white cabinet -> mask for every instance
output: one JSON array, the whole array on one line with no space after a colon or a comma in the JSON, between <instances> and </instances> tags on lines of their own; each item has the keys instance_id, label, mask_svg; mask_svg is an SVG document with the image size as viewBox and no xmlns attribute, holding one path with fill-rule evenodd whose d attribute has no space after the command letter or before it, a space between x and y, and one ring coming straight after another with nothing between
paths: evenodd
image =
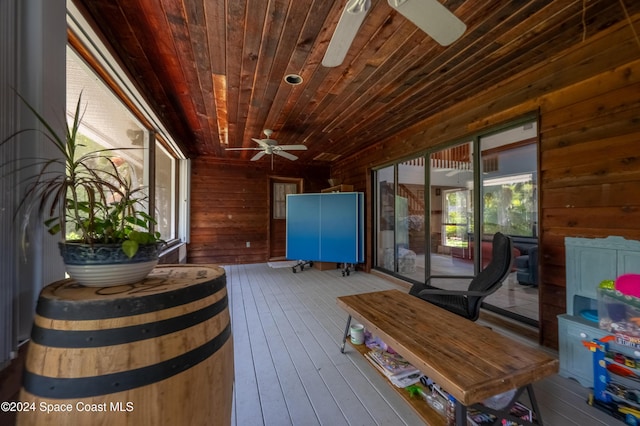
<instances>
[{"instance_id":1,"label":"white cabinet","mask_svg":"<svg viewBox=\"0 0 640 426\"><path fill-rule=\"evenodd\" d=\"M592 353L581 343L584 341L591 341L594 339L599 339L609 334L605 331L595 327L586 320L570 315L566 314L558 316L559 336L559 374L564 377L570 377L576 379L582 386L589 387L593 387L594 372Z\"/></svg>"},{"instance_id":2,"label":"white cabinet","mask_svg":"<svg viewBox=\"0 0 640 426\"><path fill-rule=\"evenodd\" d=\"M605 238L597 239L565 237L566 261L566 297L567 313L558 317L559 339L560 376L575 378L585 387L593 387L593 369L592 352L585 348L581 342L603 337L609 333L600 329L597 322L585 319L580 312L597 309L597 287L602 280L612 280L625 273L640 273L640 242L612 236Z\"/></svg>"},{"instance_id":3,"label":"white cabinet","mask_svg":"<svg viewBox=\"0 0 640 426\"><path fill-rule=\"evenodd\" d=\"M630 251L622 250L618 252L617 261L618 259L618 271L625 271L625 273L640 273L640 252L636 251Z\"/></svg>"},{"instance_id":4,"label":"white cabinet","mask_svg":"<svg viewBox=\"0 0 640 426\"><path fill-rule=\"evenodd\" d=\"M579 315L580 311L590 308L589 301L597 299L597 289L600 282L606 279L615 279L617 275L617 251L612 249L594 248L577 244L579 239L568 237L565 241L567 263L566 267L567 297L567 313L571 315Z\"/></svg>"}]
</instances>

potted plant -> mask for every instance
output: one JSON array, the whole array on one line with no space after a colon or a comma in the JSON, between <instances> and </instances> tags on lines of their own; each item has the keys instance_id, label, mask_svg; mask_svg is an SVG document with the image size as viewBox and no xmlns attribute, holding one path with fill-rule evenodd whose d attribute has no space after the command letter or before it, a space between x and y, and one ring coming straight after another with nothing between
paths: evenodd
<instances>
[{"instance_id":1,"label":"potted plant","mask_svg":"<svg viewBox=\"0 0 640 426\"><path fill-rule=\"evenodd\" d=\"M79 132L82 119L82 104L80 95L71 123L65 122L65 134L61 137L52 127L24 98L20 98L42 125L43 129L26 129L15 132L0 143L4 144L16 140L17 135L34 130L43 134L45 143L50 143L60 155L57 159L32 159L28 165L20 164L19 171L34 166L37 171L29 177L26 191L17 209L28 218L35 210L50 234L62 233L64 240L59 245L68 274L81 284L91 286L104 286L134 283L145 277L157 263L159 251L163 243L158 232L152 232L155 221L145 210L146 193L143 187L134 187L127 163L118 155L120 150L128 148L90 150L80 141ZM25 221L23 233L27 231Z\"/></svg>"}]
</instances>

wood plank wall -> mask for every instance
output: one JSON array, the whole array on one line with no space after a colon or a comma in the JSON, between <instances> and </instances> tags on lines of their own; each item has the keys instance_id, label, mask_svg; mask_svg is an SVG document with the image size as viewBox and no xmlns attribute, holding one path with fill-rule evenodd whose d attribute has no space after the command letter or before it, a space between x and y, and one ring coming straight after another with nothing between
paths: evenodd
<instances>
[{"instance_id":1,"label":"wood plank wall","mask_svg":"<svg viewBox=\"0 0 640 426\"><path fill-rule=\"evenodd\" d=\"M357 191L369 191L371 169L452 141L509 121L533 111L538 111L540 131L539 153L540 185L539 191L540 245L540 344L554 348L558 346L557 315L566 311L564 238L568 236L597 237L616 235L631 239L640 239L640 42L626 21L581 42L554 58L525 71L479 95L463 101L440 114L428 118L391 139L382 141L355 155L338 161L332 168L331 177L353 185ZM640 27L640 15L634 15L631 19L636 29ZM370 210L367 215L370 222L372 215Z\"/></svg>"},{"instance_id":2,"label":"wood plank wall","mask_svg":"<svg viewBox=\"0 0 640 426\"><path fill-rule=\"evenodd\" d=\"M191 222L190 243L188 244L187 259L188 263L203 263L234 264L267 262L269 257L269 221L270 215L269 192L269 177L282 177L303 178L304 192L317 192L328 186L329 167L325 165L311 167L300 166L287 160L277 160L273 172L268 161L258 163L221 161L201 157L192 161ZM246 247L246 241L250 241L250 247Z\"/></svg>"}]
</instances>

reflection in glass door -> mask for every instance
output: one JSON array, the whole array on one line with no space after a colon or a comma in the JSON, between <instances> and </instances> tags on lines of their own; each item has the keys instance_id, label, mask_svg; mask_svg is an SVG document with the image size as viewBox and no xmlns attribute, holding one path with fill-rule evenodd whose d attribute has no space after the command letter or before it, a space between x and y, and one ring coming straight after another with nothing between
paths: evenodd
<instances>
[{"instance_id":1,"label":"reflection in glass door","mask_svg":"<svg viewBox=\"0 0 640 426\"><path fill-rule=\"evenodd\" d=\"M481 199L482 207L481 230L482 240L486 241L496 232L501 232L510 236L514 247L514 270L504 282L500 291L486 298L485 302L489 308L527 322L539 320L539 307L537 286L538 252L537 147L537 121L529 122L479 137L481 172ZM482 267L486 266L490 260L488 250L483 250Z\"/></svg>"},{"instance_id":2,"label":"reflection in glass door","mask_svg":"<svg viewBox=\"0 0 640 426\"><path fill-rule=\"evenodd\" d=\"M430 262L429 277L468 277L474 275L473 224L474 213L473 190L474 177L473 168L473 143L471 141L435 152L430 155Z\"/></svg>"},{"instance_id":3,"label":"reflection in glass door","mask_svg":"<svg viewBox=\"0 0 640 426\"><path fill-rule=\"evenodd\" d=\"M396 202L396 248L397 272L404 277L418 281L423 282L425 278L425 192L425 157L420 157L398 164L398 178Z\"/></svg>"},{"instance_id":4,"label":"reflection in glass door","mask_svg":"<svg viewBox=\"0 0 640 426\"><path fill-rule=\"evenodd\" d=\"M505 281L499 291L484 300L485 307L530 323L538 320L537 271L538 260L537 127L536 120L526 120L490 133L478 134L466 142L376 170L374 174L375 198L375 267L384 270L413 283L427 283L438 287L456 290L466 290L472 278L491 261L491 238L497 231L508 235L513 239L515 262L513 271Z\"/></svg>"},{"instance_id":5,"label":"reflection in glass door","mask_svg":"<svg viewBox=\"0 0 640 426\"><path fill-rule=\"evenodd\" d=\"M377 243L376 252L376 266L392 272L396 272L394 251L395 231L395 182L394 167L390 166L377 171L376 175L377 225L377 230L376 239Z\"/></svg>"}]
</instances>

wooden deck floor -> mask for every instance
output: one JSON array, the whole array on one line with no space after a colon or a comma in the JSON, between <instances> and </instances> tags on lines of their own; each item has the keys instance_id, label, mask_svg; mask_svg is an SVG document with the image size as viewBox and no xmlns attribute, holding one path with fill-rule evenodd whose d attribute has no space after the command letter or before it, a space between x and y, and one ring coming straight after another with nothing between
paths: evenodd
<instances>
[{"instance_id":1,"label":"wooden deck floor","mask_svg":"<svg viewBox=\"0 0 640 426\"><path fill-rule=\"evenodd\" d=\"M293 274L291 268L272 268L265 264L226 266L235 353L235 376L233 425L241 426L328 425L419 425L424 424L364 358L351 349L343 355L337 347L342 337L347 316L336 304L336 296L397 288L393 283L375 275L356 272L344 278L339 270L322 271L309 269ZM580 425L585 426L624 424L586 404L588 391L573 381L556 376L534 384L536 395L546 426Z\"/></svg>"}]
</instances>

